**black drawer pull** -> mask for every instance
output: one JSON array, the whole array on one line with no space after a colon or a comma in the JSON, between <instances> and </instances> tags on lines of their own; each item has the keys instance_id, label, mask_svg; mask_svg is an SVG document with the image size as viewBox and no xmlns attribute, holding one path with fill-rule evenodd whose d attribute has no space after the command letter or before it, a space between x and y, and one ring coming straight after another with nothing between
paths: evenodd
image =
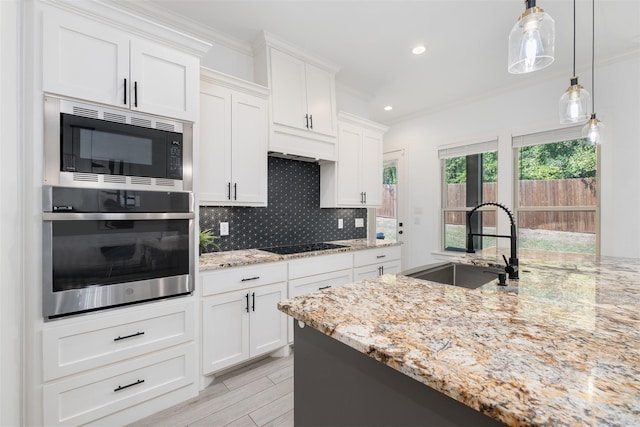
<instances>
[{"instance_id":1,"label":"black drawer pull","mask_svg":"<svg viewBox=\"0 0 640 427\"><path fill-rule=\"evenodd\" d=\"M256 277L244 278L240 280L243 282L250 281L260 279L260 276L254 276Z\"/></svg>"},{"instance_id":2,"label":"black drawer pull","mask_svg":"<svg viewBox=\"0 0 640 427\"><path fill-rule=\"evenodd\" d=\"M379 259L384 258L387 256L385 255L378 255L376 258Z\"/></svg>"},{"instance_id":3,"label":"black drawer pull","mask_svg":"<svg viewBox=\"0 0 640 427\"><path fill-rule=\"evenodd\" d=\"M319 290L322 290L331 288L331 285L326 285L328 286L319 287Z\"/></svg>"},{"instance_id":4,"label":"black drawer pull","mask_svg":"<svg viewBox=\"0 0 640 427\"><path fill-rule=\"evenodd\" d=\"M114 392L117 392L130 387L140 384L145 382L145 380L137 380L136 382L123 386L118 386L115 390L114 388Z\"/></svg>"},{"instance_id":5,"label":"black drawer pull","mask_svg":"<svg viewBox=\"0 0 640 427\"><path fill-rule=\"evenodd\" d=\"M124 336L123 337L119 336L113 340L116 341L124 340L126 339L131 338L145 334L145 332L137 332L135 333L130 335Z\"/></svg>"},{"instance_id":6,"label":"black drawer pull","mask_svg":"<svg viewBox=\"0 0 640 427\"><path fill-rule=\"evenodd\" d=\"M246 312L249 313L249 294L248 292L245 296L246 300Z\"/></svg>"},{"instance_id":7,"label":"black drawer pull","mask_svg":"<svg viewBox=\"0 0 640 427\"><path fill-rule=\"evenodd\" d=\"M255 292L253 292L252 295L252 311L256 312L255 311Z\"/></svg>"}]
</instances>

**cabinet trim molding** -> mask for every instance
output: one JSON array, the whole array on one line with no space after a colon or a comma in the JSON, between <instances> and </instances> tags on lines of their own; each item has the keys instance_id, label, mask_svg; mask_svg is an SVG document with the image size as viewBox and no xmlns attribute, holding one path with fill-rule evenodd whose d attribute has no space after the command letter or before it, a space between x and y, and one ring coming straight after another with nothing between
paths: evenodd
<instances>
[{"instance_id":1,"label":"cabinet trim molding","mask_svg":"<svg viewBox=\"0 0 640 427\"><path fill-rule=\"evenodd\" d=\"M221 86L255 96L267 99L270 93L270 89L264 86L251 82L211 69L204 67L200 67L200 76L201 82L207 82L217 86Z\"/></svg>"},{"instance_id":2,"label":"cabinet trim molding","mask_svg":"<svg viewBox=\"0 0 640 427\"><path fill-rule=\"evenodd\" d=\"M198 57L203 57L213 45L205 41L152 21L149 17L146 18L122 9L110 1L98 0L89 2L54 0L41 0L41 3L61 9L125 31L130 34L135 35L169 46Z\"/></svg>"},{"instance_id":3,"label":"cabinet trim molding","mask_svg":"<svg viewBox=\"0 0 640 427\"><path fill-rule=\"evenodd\" d=\"M310 55L303 49L282 39L271 33L263 30L262 32L253 43L253 48L254 52L259 51L268 47L272 47L283 51L305 62L330 72L335 75L341 68L340 66L330 61L315 55Z\"/></svg>"}]
</instances>

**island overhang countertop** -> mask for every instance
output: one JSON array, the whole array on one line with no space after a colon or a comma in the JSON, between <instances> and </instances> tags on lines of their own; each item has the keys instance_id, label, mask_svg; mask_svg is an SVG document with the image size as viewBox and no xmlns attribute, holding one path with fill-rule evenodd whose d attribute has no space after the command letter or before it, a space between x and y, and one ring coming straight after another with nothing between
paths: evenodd
<instances>
[{"instance_id":1,"label":"island overhang countertop","mask_svg":"<svg viewBox=\"0 0 640 427\"><path fill-rule=\"evenodd\" d=\"M280 310L311 327L472 408L508 425L535 426L583 425L588 426L640 426L640 264L640 259L602 258L595 262L576 265L521 265L520 281L510 281L508 287L498 287L494 282L474 290L424 281L400 275L386 275L284 301L278 304ZM479 262L468 258L466 262Z\"/></svg>"}]
</instances>

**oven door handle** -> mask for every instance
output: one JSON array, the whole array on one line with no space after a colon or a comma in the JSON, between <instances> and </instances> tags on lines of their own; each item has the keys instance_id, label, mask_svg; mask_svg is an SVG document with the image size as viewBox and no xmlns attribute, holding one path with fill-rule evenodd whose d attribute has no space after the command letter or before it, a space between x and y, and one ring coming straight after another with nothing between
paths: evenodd
<instances>
[{"instance_id":1,"label":"oven door handle","mask_svg":"<svg viewBox=\"0 0 640 427\"><path fill-rule=\"evenodd\" d=\"M89 220L154 220L177 219L194 219L196 215L192 212L186 213L81 213L59 212L43 212L43 221L66 221Z\"/></svg>"}]
</instances>

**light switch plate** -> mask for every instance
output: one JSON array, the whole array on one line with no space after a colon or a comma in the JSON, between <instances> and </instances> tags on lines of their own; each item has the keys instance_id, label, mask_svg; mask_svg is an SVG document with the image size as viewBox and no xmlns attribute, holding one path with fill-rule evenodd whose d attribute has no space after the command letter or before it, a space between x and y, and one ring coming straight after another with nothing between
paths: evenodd
<instances>
[{"instance_id":1,"label":"light switch plate","mask_svg":"<svg viewBox=\"0 0 640 427\"><path fill-rule=\"evenodd\" d=\"M229 235L229 223L227 222L220 222L220 236L225 236Z\"/></svg>"},{"instance_id":2,"label":"light switch plate","mask_svg":"<svg viewBox=\"0 0 640 427\"><path fill-rule=\"evenodd\" d=\"M355 221L355 228L364 227L364 219L362 218L356 218Z\"/></svg>"},{"instance_id":3,"label":"light switch plate","mask_svg":"<svg viewBox=\"0 0 640 427\"><path fill-rule=\"evenodd\" d=\"M338 229L343 229L343 219L341 218L339 219L338 220Z\"/></svg>"}]
</instances>

